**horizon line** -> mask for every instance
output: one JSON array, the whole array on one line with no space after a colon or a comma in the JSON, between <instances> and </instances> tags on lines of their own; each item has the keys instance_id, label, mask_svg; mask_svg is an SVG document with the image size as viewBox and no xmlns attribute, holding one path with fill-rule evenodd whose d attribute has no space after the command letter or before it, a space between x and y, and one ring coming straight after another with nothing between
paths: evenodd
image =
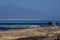
<instances>
[{"instance_id":1,"label":"horizon line","mask_svg":"<svg viewBox=\"0 0 60 40\"><path fill-rule=\"evenodd\" d=\"M60 20L60 19L0 19L1 20Z\"/></svg>"}]
</instances>

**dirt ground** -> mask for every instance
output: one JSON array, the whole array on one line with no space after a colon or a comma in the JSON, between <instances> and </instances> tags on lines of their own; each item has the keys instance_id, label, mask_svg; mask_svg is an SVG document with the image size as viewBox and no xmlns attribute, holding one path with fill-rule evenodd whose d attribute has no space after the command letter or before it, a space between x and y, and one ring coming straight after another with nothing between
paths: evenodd
<instances>
[{"instance_id":1,"label":"dirt ground","mask_svg":"<svg viewBox=\"0 0 60 40\"><path fill-rule=\"evenodd\" d=\"M33 28L23 29L19 29L15 30L17 29L13 30L1 31L0 32L0 40L54 40L58 38L56 37L60 35L60 27L31 27Z\"/></svg>"}]
</instances>

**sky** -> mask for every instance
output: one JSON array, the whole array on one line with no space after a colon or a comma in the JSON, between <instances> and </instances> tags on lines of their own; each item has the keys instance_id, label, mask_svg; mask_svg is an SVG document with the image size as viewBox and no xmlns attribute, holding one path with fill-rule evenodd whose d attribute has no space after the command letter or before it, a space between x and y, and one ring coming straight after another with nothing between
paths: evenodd
<instances>
[{"instance_id":1,"label":"sky","mask_svg":"<svg viewBox=\"0 0 60 40\"><path fill-rule=\"evenodd\" d=\"M0 19L44 19L42 20L46 19L50 19L48 20L52 19L56 19L60 20L60 0L0 0Z\"/></svg>"}]
</instances>

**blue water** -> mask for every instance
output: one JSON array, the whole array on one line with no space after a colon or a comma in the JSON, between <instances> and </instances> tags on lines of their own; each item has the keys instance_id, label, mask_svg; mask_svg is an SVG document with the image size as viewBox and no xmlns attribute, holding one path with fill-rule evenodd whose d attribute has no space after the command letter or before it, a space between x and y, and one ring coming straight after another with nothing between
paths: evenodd
<instances>
[{"instance_id":1,"label":"blue water","mask_svg":"<svg viewBox=\"0 0 60 40\"><path fill-rule=\"evenodd\" d=\"M60 20L0 20L0 25L45 25L49 25L48 22L53 21L57 22L56 26L57 25L60 26ZM2 30L8 30L12 28L10 28L0 28ZM8 27L9 26L7 26L7 27Z\"/></svg>"},{"instance_id":2,"label":"blue water","mask_svg":"<svg viewBox=\"0 0 60 40\"><path fill-rule=\"evenodd\" d=\"M60 20L0 20L0 25L48 25L48 22L53 21L57 22L56 26L57 25L60 25Z\"/></svg>"},{"instance_id":3,"label":"blue water","mask_svg":"<svg viewBox=\"0 0 60 40\"><path fill-rule=\"evenodd\" d=\"M50 21L53 21L60 22L60 20L0 20L0 23L46 23Z\"/></svg>"}]
</instances>

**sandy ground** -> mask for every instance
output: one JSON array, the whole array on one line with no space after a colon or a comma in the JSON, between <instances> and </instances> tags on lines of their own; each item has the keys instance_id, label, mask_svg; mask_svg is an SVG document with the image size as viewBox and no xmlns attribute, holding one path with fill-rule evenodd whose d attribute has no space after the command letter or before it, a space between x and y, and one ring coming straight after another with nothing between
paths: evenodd
<instances>
[{"instance_id":1,"label":"sandy ground","mask_svg":"<svg viewBox=\"0 0 60 40\"><path fill-rule=\"evenodd\" d=\"M22 40L23 38L29 38L30 37L31 38L31 37L34 38L35 36L36 38L39 37L37 40L39 39L40 40L39 38L41 38L42 37L43 39L41 39L41 40L54 40L54 37L56 37L57 35L60 35L60 27L33 27L33 28L29 28L29 29L20 29L20 30L19 29L17 30L0 31L0 40ZM45 39L44 37L46 37ZM29 40L29 39L28 39ZM32 39L31 39L32 40ZM33 39L34 40L34 39Z\"/></svg>"}]
</instances>

